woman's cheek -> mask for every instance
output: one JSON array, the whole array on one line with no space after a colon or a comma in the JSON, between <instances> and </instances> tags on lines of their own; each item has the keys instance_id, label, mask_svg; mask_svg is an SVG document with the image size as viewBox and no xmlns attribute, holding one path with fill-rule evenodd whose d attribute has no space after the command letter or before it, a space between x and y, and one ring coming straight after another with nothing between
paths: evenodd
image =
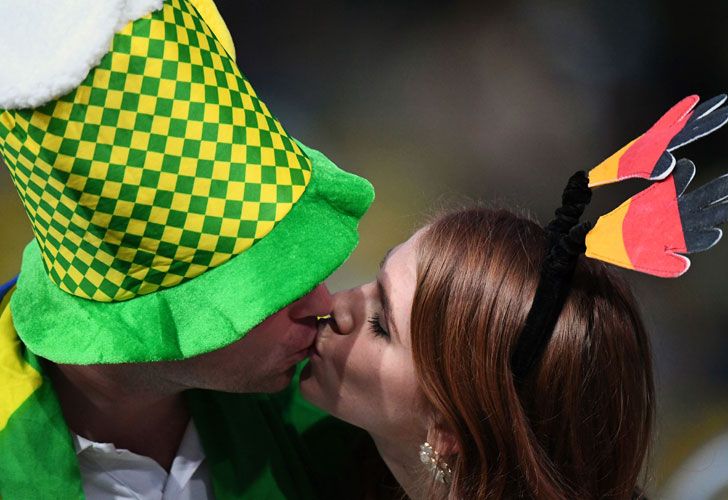
<instances>
[{"instance_id":1,"label":"woman's cheek","mask_svg":"<svg viewBox=\"0 0 728 500\"><path fill-rule=\"evenodd\" d=\"M380 378L384 383L379 384L378 408L382 418L382 423L388 428L381 431L395 435L401 433L409 433L419 420L421 405L420 391L410 353L399 343L383 356L380 363Z\"/></svg>"},{"instance_id":2,"label":"woman's cheek","mask_svg":"<svg viewBox=\"0 0 728 500\"><path fill-rule=\"evenodd\" d=\"M377 349L372 347L370 340L358 338L346 351L337 349L336 356L332 360L333 367L338 373L339 386L332 389L336 393L337 403L336 411L338 417L371 431L372 417L369 413L380 406L382 401L382 387L386 381L381 379L381 357Z\"/></svg>"}]
</instances>

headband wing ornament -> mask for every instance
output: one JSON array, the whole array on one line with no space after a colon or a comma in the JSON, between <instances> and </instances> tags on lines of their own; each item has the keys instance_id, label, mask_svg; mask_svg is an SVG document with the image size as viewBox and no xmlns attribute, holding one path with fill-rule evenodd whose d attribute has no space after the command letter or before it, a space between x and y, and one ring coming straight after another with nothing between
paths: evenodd
<instances>
[{"instance_id":1,"label":"headband wing ornament","mask_svg":"<svg viewBox=\"0 0 728 500\"><path fill-rule=\"evenodd\" d=\"M728 122L728 106L719 108L726 100L727 96L723 94L710 99L695 108L700 98L696 95L686 97L668 111L646 132L636 139L632 141L598 165L589 172L589 188L637 177L652 180L661 180L667 177L675 166L675 159L671 152L687 144L713 132Z\"/></svg>"},{"instance_id":2,"label":"headband wing ornament","mask_svg":"<svg viewBox=\"0 0 728 500\"><path fill-rule=\"evenodd\" d=\"M682 159L676 162L671 151L713 132L728 122L728 107L720 107L726 100L726 95L719 95L696 107L699 97L694 95L682 100L661 117L649 130L590 171L588 175L581 171L571 177L562 196L562 206L556 210L555 217L546 227L548 245L535 295L523 328L511 353L511 366L516 384L520 388L545 351L569 292L572 278L579 257L583 252L588 257L658 277L673 278L685 274L691 262L683 255L708 250L720 240L722 232L717 226L728 221L728 173L688 193L686 189L695 175L695 165L690 160ZM657 181L609 213L600 217L595 225L578 221L591 197L591 188L635 177Z\"/></svg>"},{"instance_id":3,"label":"headband wing ornament","mask_svg":"<svg viewBox=\"0 0 728 500\"><path fill-rule=\"evenodd\" d=\"M683 255L707 250L720 240L722 232L717 226L728 221L728 174L719 177L689 193L684 192L695 175L695 165L690 160L680 159L670 175L629 199L613 211L600 217L594 227L586 236L586 256L607 262L625 268L660 277L671 278L680 276L687 271L691 261Z\"/></svg>"}]
</instances>

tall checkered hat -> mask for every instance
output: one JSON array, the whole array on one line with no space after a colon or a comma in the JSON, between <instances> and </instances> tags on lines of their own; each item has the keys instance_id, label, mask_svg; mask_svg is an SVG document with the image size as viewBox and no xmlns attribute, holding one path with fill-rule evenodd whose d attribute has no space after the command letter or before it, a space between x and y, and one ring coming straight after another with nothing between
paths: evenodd
<instances>
[{"instance_id":1,"label":"tall checkered hat","mask_svg":"<svg viewBox=\"0 0 728 500\"><path fill-rule=\"evenodd\" d=\"M231 37L211 0L42 0L13 3L0 22L0 69L0 150L32 223L36 239L26 249L11 309L19 336L34 353L57 362L84 364L181 359L219 348L237 340L266 317L310 291L346 259L358 241L357 224L374 197L367 181L342 171L321 154L290 138L236 67ZM81 34L70 38L61 23L75 13L84 23L73 27ZM13 41L14 31L26 30L24 38ZM19 49L11 55L5 40Z\"/></svg>"}]
</instances>

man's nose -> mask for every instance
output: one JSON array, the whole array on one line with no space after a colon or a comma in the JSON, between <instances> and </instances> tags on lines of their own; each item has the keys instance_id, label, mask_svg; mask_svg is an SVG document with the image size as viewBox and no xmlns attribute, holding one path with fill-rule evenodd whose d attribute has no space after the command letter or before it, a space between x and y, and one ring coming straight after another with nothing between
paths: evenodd
<instances>
[{"instance_id":1,"label":"man's nose","mask_svg":"<svg viewBox=\"0 0 728 500\"><path fill-rule=\"evenodd\" d=\"M326 316L330 314L332 310L332 296L324 283L320 284L310 292L292 304L289 308L290 317L294 320L302 320L308 318L322 316Z\"/></svg>"}]
</instances>

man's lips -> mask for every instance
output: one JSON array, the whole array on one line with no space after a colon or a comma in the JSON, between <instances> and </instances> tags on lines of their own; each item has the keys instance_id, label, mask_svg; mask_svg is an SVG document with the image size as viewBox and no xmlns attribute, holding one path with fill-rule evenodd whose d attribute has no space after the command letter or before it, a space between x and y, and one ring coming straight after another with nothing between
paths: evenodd
<instances>
[{"instance_id":1,"label":"man's lips","mask_svg":"<svg viewBox=\"0 0 728 500\"><path fill-rule=\"evenodd\" d=\"M307 347L292 354L286 359L285 364L287 370L293 368L300 363L311 356L311 347Z\"/></svg>"},{"instance_id":2,"label":"man's lips","mask_svg":"<svg viewBox=\"0 0 728 500\"><path fill-rule=\"evenodd\" d=\"M298 334L306 340L305 343L299 344L297 349L292 356L292 358L297 359L296 363L297 362L309 356L312 349L315 345L317 338L318 329L314 327L310 327L303 331Z\"/></svg>"}]
</instances>

